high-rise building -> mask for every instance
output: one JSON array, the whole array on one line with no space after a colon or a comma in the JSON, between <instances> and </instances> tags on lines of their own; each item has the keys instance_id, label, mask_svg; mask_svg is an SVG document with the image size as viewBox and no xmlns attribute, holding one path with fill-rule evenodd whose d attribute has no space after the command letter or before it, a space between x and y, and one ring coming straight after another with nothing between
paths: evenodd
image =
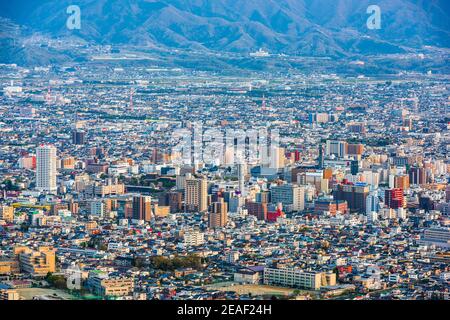
<instances>
[{"instance_id":1,"label":"high-rise building","mask_svg":"<svg viewBox=\"0 0 450 320\"><path fill-rule=\"evenodd\" d=\"M91 215L100 216L100 217L104 216L105 212L105 204L100 200L95 200L91 202L90 207L90 211Z\"/></svg>"},{"instance_id":2,"label":"high-rise building","mask_svg":"<svg viewBox=\"0 0 450 320\"><path fill-rule=\"evenodd\" d=\"M249 215L251 215L256 216L258 220L267 220L268 209L267 204L268 203L262 203L247 201L245 205Z\"/></svg>"},{"instance_id":3,"label":"high-rise building","mask_svg":"<svg viewBox=\"0 0 450 320\"><path fill-rule=\"evenodd\" d=\"M324 147L323 145L319 145L319 152L318 163L318 167L319 169L323 169L324 167Z\"/></svg>"},{"instance_id":4,"label":"high-rise building","mask_svg":"<svg viewBox=\"0 0 450 320\"><path fill-rule=\"evenodd\" d=\"M357 175L359 171L359 161L355 160L352 160L351 163L351 174L353 175Z\"/></svg>"},{"instance_id":5,"label":"high-rise building","mask_svg":"<svg viewBox=\"0 0 450 320\"><path fill-rule=\"evenodd\" d=\"M362 144L348 144L347 147L347 154L352 155L362 155L364 151L364 145Z\"/></svg>"},{"instance_id":6,"label":"high-rise building","mask_svg":"<svg viewBox=\"0 0 450 320\"><path fill-rule=\"evenodd\" d=\"M158 200L158 204L161 206L169 206L170 208L170 212L172 213L181 212L182 210L182 192L176 191L171 191L173 192L164 193L159 196Z\"/></svg>"},{"instance_id":7,"label":"high-rise building","mask_svg":"<svg viewBox=\"0 0 450 320\"><path fill-rule=\"evenodd\" d=\"M149 196L134 196L133 199L132 206L133 214L132 218L136 220L140 220L149 221L151 220L152 213L151 212L151 197Z\"/></svg>"},{"instance_id":8,"label":"high-rise building","mask_svg":"<svg viewBox=\"0 0 450 320\"><path fill-rule=\"evenodd\" d=\"M239 191L240 191L242 196L244 196L246 195L245 186L245 176L247 173L246 163L238 163L237 166L237 173L239 184Z\"/></svg>"},{"instance_id":9,"label":"high-rise building","mask_svg":"<svg viewBox=\"0 0 450 320\"><path fill-rule=\"evenodd\" d=\"M373 212L378 212L379 210L379 200L378 195L376 191L371 191L367 197L366 200L366 215L368 215L368 216Z\"/></svg>"},{"instance_id":10,"label":"high-rise building","mask_svg":"<svg viewBox=\"0 0 450 320\"><path fill-rule=\"evenodd\" d=\"M419 185L426 184L426 172L424 168L422 167L411 167L409 170L409 180L412 185Z\"/></svg>"},{"instance_id":11,"label":"high-rise building","mask_svg":"<svg viewBox=\"0 0 450 320\"><path fill-rule=\"evenodd\" d=\"M344 141L327 140L326 145L326 154L329 155L334 155L339 158L343 158L347 153L347 143Z\"/></svg>"},{"instance_id":12,"label":"high-rise building","mask_svg":"<svg viewBox=\"0 0 450 320\"><path fill-rule=\"evenodd\" d=\"M403 208L404 197L403 196L403 190L399 188L392 188L394 189L389 189L385 190L385 204L390 208L394 209Z\"/></svg>"},{"instance_id":13,"label":"high-rise building","mask_svg":"<svg viewBox=\"0 0 450 320\"><path fill-rule=\"evenodd\" d=\"M209 211L210 211L209 216L209 227L212 228L224 227L226 225L228 218L227 216L228 212L227 204L222 197L221 199L220 197L220 201L212 203L210 206Z\"/></svg>"},{"instance_id":14,"label":"high-rise building","mask_svg":"<svg viewBox=\"0 0 450 320\"><path fill-rule=\"evenodd\" d=\"M271 168L277 169L284 168L285 164L285 149L280 147L279 147L274 146L270 148L270 168Z\"/></svg>"},{"instance_id":15,"label":"high-rise building","mask_svg":"<svg viewBox=\"0 0 450 320\"><path fill-rule=\"evenodd\" d=\"M43 192L56 193L57 189L56 182L57 166L56 153L56 149L54 146L44 145L40 145L36 150L37 163L36 164L36 189Z\"/></svg>"},{"instance_id":16,"label":"high-rise building","mask_svg":"<svg viewBox=\"0 0 450 320\"><path fill-rule=\"evenodd\" d=\"M285 185L276 186L271 188L271 200L273 204L282 203L283 207L288 209L286 211L300 211L304 210L305 206L305 195L304 188L294 184L283 184Z\"/></svg>"},{"instance_id":17,"label":"high-rise building","mask_svg":"<svg viewBox=\"0 0 450 320\"><path fill-rule=\"evenodd\" d=\"M86 141L86 132L82 131L74 130L72 133L72 143L76 145L84 145Z\"/></svg>"},{"instance_id":18,"label":"high-rise building","mask_svg":"<svg viewBox=\"0 0 450 320\"><path fill-rule=\"evenodd\" d=\"M365 184L358 183L354 185L352 184L336 184L333 188L333 195L336 200L346 200L348 204L349 209L353 212L359 212L361 213L366 212L366 199L369 193L369 187Z\"/></svg>"},{"instance_id":19,"label":"high-rise building","mask_svg":"<svg viewBox=\"0 0 450 320\"><path fill-rule=\"evenodd\" d=\"M202 178L186 178L185 189L185 206L188 211L198 211L203 212L207 210L207 181L204 177Z\"/></svg>"},{"instance_id":20,"label":"high-rise building","mask_svg":"<svg viewBox=\"0 0 450 320\"><path fill-rule=\"evenodd\" d=\"M405 190L409 189L410 185L409 180L409 175L399 175L394 177L394 188L399 188Z\"/></svg>"}]
</instances>

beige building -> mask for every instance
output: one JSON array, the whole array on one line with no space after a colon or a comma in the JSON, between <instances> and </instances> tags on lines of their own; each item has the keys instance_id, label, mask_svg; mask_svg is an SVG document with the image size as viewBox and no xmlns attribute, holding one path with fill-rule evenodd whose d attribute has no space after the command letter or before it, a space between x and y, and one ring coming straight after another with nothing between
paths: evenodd
<instances>
[{"instance_id":1,"label":"beige building","mask_svg":"<svg viewBox=\"0 0 450 320\"><path fill-rule=\"evenodd\" d=\"M89 282L93 293L100 296L126 296L132 294L134 287L134 283L133 279L129 278L124 278L110 279L100 276L89 277Z\"/></svg>"},{"instance_id":2,"label":"beige building","mask_svg":"<svg viewBox=\"0 0 450 320\"><path fill-rule=\"evenodd\" d=\"M10 259L6 258L1 258L0 261L0 274L11 274L20 273L20 270L18 260L13 258Z\"/></svg>"},{"instance_id":3,"label":"beige building","mask_svg":"<svg viewBox=\"0 0 450 320\"><path fill-rule=\"evenodd\" d=\"M7 222L13 222L14 218L14 208L10 206L1 205L0 208L0 220L4 220Z\"/></svg>"},{"instance_id":4,"label":"beige building","mask_svg":"<svg viewBox=\"0 0 450 320\"><path fill-rule=\"evenodd\" d=\"M318 272L310 271L304 271L300 269L290 268L264 268L264 284L271 285L278 285L290 287L295 287L305 289L319 290L322 286L332 286L336 285L336 275L333 273Z\"/></svg>"},{"instance_id":5,"label":"beige building","mask_svg":"<svg viewBox=\"0 0 450 320\"><path fill-rule=\"evenodd\" d=\"M16 290L8 289L0 289L0 301L11 300L20 300L20 296L19 294Z\"/></svg>"},{"instance_id":6,"label":"beige building","mask_svg":"<svg viewBox=\"0 0 450 320\"><path fill-rule=\"evenodd\" d=\"M17 257L19 262L20 270L24 272L39 276L45 276L49 272L55 272L56 268L56 258L55 249L50 247L46 247L42 246L36 251L26 247L19 246L14 249L14 253Z\"/></svg>"},{"instance_id":7,"label":"beige building","mask_svg":"<svg viewBox=\"0 0 450 320\"><path fill-rule=\"evenodd\" d=\"M207 182L206 178L187 178L185 185L185 203L187 210L192 211L198 211L202 212L207 210L208 206L207 199Z\"/></svg>"},{"instance_id":8,"label":"beige building","mask_svg":"<svg viewBox=\"0 0 450 320\"><path fill-rule=\"evenodd\" d=\"M224 227L227 223L228 219L228 209L227 204L222 197L221 199L220 197L220 201L212 203L210 207L209 220L208 218L209 223L209 227L212 228Z\"/></svg>"},{"instance_id":9,"label":"beige building","mask_svg":"<svg viewBox=\"0 0 450 320\"><path fill-rule=\"evenodd\" d=\"M157 204L156 203L153 207L154 215L158 217L167 217L170 212L170 206L161 206Z\"/></svg>"},{"instance_id":10,"label":"beige building","mask_svg":"<svg viewBox=\"0 0 450 320\"><path fill-rule=\"evenodd\" d=\"M99 197L103 197L107 196L124 194L125 192L125 185L121 183L114 184L114 183L105 185L97 183L94 183L94 184L86 186L85 190L86 194L93 196Z\"/></svg>"}]
</instances>

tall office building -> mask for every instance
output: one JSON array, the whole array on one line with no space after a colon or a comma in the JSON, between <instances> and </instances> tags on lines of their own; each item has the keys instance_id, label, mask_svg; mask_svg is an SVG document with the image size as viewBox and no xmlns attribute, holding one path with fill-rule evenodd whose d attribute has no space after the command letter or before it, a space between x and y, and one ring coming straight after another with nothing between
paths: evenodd
<instances>
[{"instance_id":1,"label":"tall office building","mask_svg":"<svg viewBox=\"0 0 450 320\"><path fill-rule=\"evenodd\" d=\"M76 145L84 145L86 141L86 132L77 130L73 130L75 131L72 131L72 143Z\"/></svg>"},{"instance_id":2,"label":"tall office building","mask_svg":"<svg viewBox=\"0 0 450 320\"><path fill-rule=\"evenodd\" d=\"M241 163L237 164L237 173L239 184L239 191L240 191L242 196L244 196L246 195L245 186L245 176L247 172L246 164L244 163Z\"/></svg>"},{"instance_id":3,"label":"tall office building","mask_svg":"<svg viewBox=\"0 0 450 320\"><path fill-rule=\"evenodd\" d=\"M273 204L282 203L283 208L287 208L287 211L300 211L304 210L305 206L305 195L304 188L294 184L283 184L285 185L276 186L271 188L271 200Z\"/></svg>"},{"instance_id":4,"label":"tall office building","mask_svg":"<svg viewBox=\"0 0 450 320\"><path fill-rule=\"evenodd\" d=\"M185 187L185 206L188 211L198 211L203 212L207 210L207 182L206 178L186 178Z\"/></svg>"},{"instance_id":5,"label":"tall office building","mask_svg":"<svg viewBox=\"0 0 450 320\"><path fill-rule=\"evenodd\" d=\"M319 145L319 152L318 163L318 167L319 169L323 169L324 167L324 147L323 145Z\"/></svg>"},{"instance_id":6,"label":"tall office building","mask_svg":"<svg viewBox=\"0 0 450 320\"><path fill-rule=\"evenodd\" d=\"M172 213L181 212L182 210L182 192L176 191L170 191L172 192L164 193L160 194L158 200L158 205L163 206L169 206L170 208L170 212Z\"/></svg>"},{"instance_id":7,"label":"tall office building","mask_svg":"<svg viewBox=\"0 0 450 320\"><path fill-rule=\"evenodd\" d=\"M228 219L227 217L228 211L227 204L222 197L218 202L216 202L212 203L209 210L210 210L209 217L209 227L211 228L224 227L226 224Z\"/></svg>"},{"instance_id":8,"label":"tall office building","mask_svg":"<svg viewBox=\"0 0 450 320\"><path fill-rule=\"evenodd\" d=\"M56 149L54 146L44 145L40 145L36 150L36 189L43 192L56 193L57 189L56 182L57 167L56 154Z\"/></svg>"},{"instance_id":9,"label":"tall office building","mask_svg":"<svg viewBox=\"0 0 450 320\"><path fill-rule=\"evenodd\" d=\"M395 188L391 189L385 190L385 204L390 208L394 209L403 208L404 197L403 194L403 190L399 188Z\"/></svg>"},{"instance_id":10,"label":"tall office building","mask_svg":"<svg viewBox=\"0 0 450 320\"><path fill-rule=\"evenodd\" d=\"M412 185L419 185L426 184L426 172L424 168L422 167L411 167L409 170L409 180Z\"/></svg>"},{"instance_id":11,"label":"tall office building","mask_svg":"<svg viewBox=\"0 0 450 320\"><path fill-rule=\"evenodd\" d=\"M149 196L134 196L133 199L132 205L133 215L133 219L138 220L150 221L151 219L151 197Z\"/></svg>"},{"instance_id":12,"label":"tall office building","mask_svg":"<svg viewBox=\"0 0 450 320\"><path fill-rule=\"evenodd\" d=\"M378 212L379 210L379 202L378 195L376 191L371 191L367 197L366 200L366 213L368 216L373 212Z\"/></svg>"},{"instance_id":13,"label":"tall office building","mask_svg":"<svg viewBox=\"0 0 450 320\"><path fill-rule=\"evenodd\" d=\"M364 183L358 183L354 185L352 184L336 184L333 188L333 197L337 200L343 200L347 201L349 208L352 212L359 212L361 213L366 212L366 199L369 193L369 187Z\"/></svg>"},{"instance_id":14,"label":"tall office building","mask_svg":"<svg viewBox=\"0 0 450 320\"><path fill-rule=\"evenodd\" d=\"M351 163L351 174L353 175L357 175L359 171L359 161L357 160L352 160Z\"/></svg>"},{"instance_id":15,"label":"tall office building","mask_svg":"<svg viewBox=\"0 0 450 320\"><path fill-rule=\"evenodd\" d=\"M410 185L409 179L409 175L399 175L394 177L394 188L399 188L405 190L409 189Z\"/></svg>"},{"instance_id":16,"label":"tall office building","mask_svg":"<svg viewBox=\"0 0 450 320\"><path fill-rule=\"evenodd\" d=\"M247 201L245 205L246 209L248 210L248 214L251 215L256 216L258 220L267 220L268 208L267 203L262 203Z\"/></svg>"},{"instance_id":17,"label":"tall office building","mask_svg":"<svg viewBox=\"0 0 450 320\"><path fill-rule=\"evenodd\" d=\"M276 169L284 168L285 164L285 149L280 147L278 147L274 146L270 148L270 166L268 167Z\"/></svg>"},{"instance_id":18,"label":"tall office building","mask_svg":"<svg viewBox=\"0 0 450 320\"><path fill-rule=\"evenodd\" d=\"M327 155L334 155L339 158L343 158L347 153L347 143L344 141L327 140L326 145L326 151Z\"/></svg>"}]
</instances>

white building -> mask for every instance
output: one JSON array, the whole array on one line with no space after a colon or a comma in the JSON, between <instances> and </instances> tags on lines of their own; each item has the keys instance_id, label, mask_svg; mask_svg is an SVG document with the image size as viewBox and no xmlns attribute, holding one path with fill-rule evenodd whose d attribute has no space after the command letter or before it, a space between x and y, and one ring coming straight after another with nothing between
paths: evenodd
<instances>
[{"instance_id":1,"label":"white building","mask_svg":"<svg viewBox=\"0 0 450 320\"><path fill-rule=\"evenodd\" d=\"M44 145L40 145L36 150L36 189L43 192L56 193L57 189L56 182L57 167L56 154L56 149L54 146Z\"/></svg>"},{"instance_id":2,"label":"white building","mask_svg":"<svg viewBox=\"0 0 450 320\"><path fill-rule=\"evenodd\" d=\"M185 232L184 237L184 244L186 247L193 246L198 246L204 244L204 234L200 232L195 230L196 231L189 231Z\"/></svg>"},{"instance_id":3,"label":"white building","mask_svg":"<svg viewBox=\"0 0 450 320\"><path fill-rule=\"evenodd\" d=\"M309 271L305 271L300 269L290 268L264 268L264 284L269 285L278 285L290 287L296 287L300 288L317 290L324 286L331 286L336 284L336 275L333 273L329 273Z\"/></svg>"},{"instance_id":4,"label":"white building","mask_svg":"<svg viewBox=\"0 0 450 320\"><path fill-rule=\"evenodd\" d=\"M366 215L368 215L372 212L378 212L380 208L379 206L379 202L378 195L376 191L371 191L367 197L366 200Z\"/></svg>"}]
</instances>

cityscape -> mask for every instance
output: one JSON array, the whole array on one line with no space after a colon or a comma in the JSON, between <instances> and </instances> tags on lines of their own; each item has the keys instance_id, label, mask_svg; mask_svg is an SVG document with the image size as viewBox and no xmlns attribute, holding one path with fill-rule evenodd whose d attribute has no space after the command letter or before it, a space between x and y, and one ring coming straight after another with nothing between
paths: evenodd
<instances>
[{"instance_id":1,"label":"cityscape","mask_svg":"<svg viewBox=\"0 0 450 320\"><path fill-rule=\"evenodd\" d=\"M450 300L450 112L448 48L445 44L397 54L357 54L340 59L300 53L286 53L263 43L244 51L232 50L220 53L211 49L162 48L146 51L142 45L71 41L65 43L60 33L53 37L32 35L34 42L22 35L16 40L36 48L36 60L22 60L26 53L9 48L4 38L0 66L0 300L287 300ZM0 13L2 25L12 28L10 19ZM71 59L60 57L67 50L77 51ZM41 49L56 56L47 61ZM81 4L81 26L71 28L83 30L83 8ZM64 6L62 19L69 17ZM448 28L443 38L448 42Z\"/></svg>"}]
</instances>

